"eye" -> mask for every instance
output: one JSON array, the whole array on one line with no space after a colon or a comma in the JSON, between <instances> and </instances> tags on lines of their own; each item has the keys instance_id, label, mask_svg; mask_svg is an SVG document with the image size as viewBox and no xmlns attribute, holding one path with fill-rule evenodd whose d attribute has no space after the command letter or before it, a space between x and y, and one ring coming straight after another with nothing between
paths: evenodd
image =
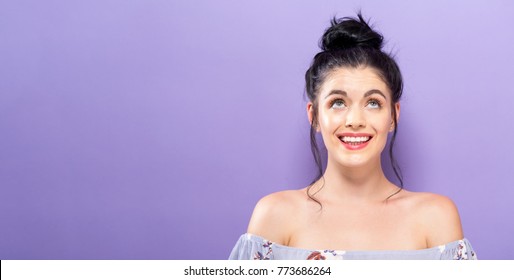
<instances>
[{"instance_id":1,"label":"eye","mask_svg":"<svg viewBox=\"0 0 514 280\"><path fill-rule=\"evenodd\" d=\"M336 99L332 101L331 100L330 107L333 108L338 109L346 107L345 106L345 104L343 100L341 99Z\"/></svg>"},{"instance_id":2,"label":"eye","mask_svg":"<svg viewBox=\"0 0 514 280\"><path fill-rule=\"evenodd\" d=\"M367 106L374 109L378 109L382 107L382 103L378 100L376 99L370 99L368 102Z\"/></svg>"}]
</instances>

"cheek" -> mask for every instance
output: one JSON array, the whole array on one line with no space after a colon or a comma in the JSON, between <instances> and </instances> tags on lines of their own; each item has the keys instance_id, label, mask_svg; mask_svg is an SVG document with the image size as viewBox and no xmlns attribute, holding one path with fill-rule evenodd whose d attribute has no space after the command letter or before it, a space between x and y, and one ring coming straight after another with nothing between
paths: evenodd
<instances>
[{"instance_id":1,"label":"cheek","mask_svg":"<svg viewBox=\"0 0 514 280\"><path fill-rule=\"evenodd\" d=\"M371 119L372 123L372 125L378 133L388 133L390 129L392 123L392 119L389 114L383 114L385 115L377 116L376 117Z\"/></svg>"},{"instance_id":2,"label":"cheek","mask_svg":"<svg viewBox=\"0 0 514 280\"><path fill-rule=\"evenodd\" d=\"M341 125L343 118L343 116L331 115L326 112L320 112L318 119L319 124L321 132L328 132L326 133L334 132Z\"/></svg>"}]
</instances>

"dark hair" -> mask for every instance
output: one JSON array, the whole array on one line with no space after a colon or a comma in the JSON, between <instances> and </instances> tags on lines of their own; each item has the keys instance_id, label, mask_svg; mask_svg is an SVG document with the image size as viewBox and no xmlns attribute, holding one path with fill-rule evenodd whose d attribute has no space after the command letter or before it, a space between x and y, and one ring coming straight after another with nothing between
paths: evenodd
<instances>
[{"instance_id":1,"label":"dark hair","mask_svg":"<svg viewBox=\"0 0 514 280\"><path fill-rule=\"evenodd\" d=\"M371 28L369 24L363 18L359 12L357 18L346 17L339 19L333 18L330 26L324 33L319 44L322 51L316 54L310 66L305 75L306 85L306 93L313 106L310 132L311 148L318 170L318 174L306 191L308 196L321 205L309 192L313 184L323 176L322 160L316 139L316 128L318 120L318 105L317 98L320 88L328 74L334 69L342 67L349 67L356 68L360 66L367 66L373 68L390 89L392 96L392 116L394 128L389 147L389 155L393 170L400 183L400 189L385 199L388 199L403 189L403 181L400 169L394 157L393 150L397 132L397 124L395 104L400 100L403 89L402 75L397 64L391 55L382 51L383 36Z\"/></svg>"}]
</instances>

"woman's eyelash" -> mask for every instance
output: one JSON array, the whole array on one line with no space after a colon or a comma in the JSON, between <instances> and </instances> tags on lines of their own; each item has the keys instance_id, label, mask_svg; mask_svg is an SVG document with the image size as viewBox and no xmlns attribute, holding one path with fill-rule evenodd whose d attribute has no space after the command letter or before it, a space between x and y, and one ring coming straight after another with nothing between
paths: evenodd
<instances>
[{"instance_id":1,"label":"woman's eyelash","mask_svg":"<svg viewBox=\"0 0 514 280\"><path fill-rule=\"evenodd\" d=\"M380 100L376 99L370 99L368 102L368 104L373 103L377 103L375 104L379 107L382 107L382 102Z\"/></svg>"},{"instance_id":2,"label":"woman's eyelash","mask_svg":"<svg viewBox=\"0 0 514 280\"><path fill-rule=\"evenodd\" d=\"M338 105L345 105L344 100L340 99L335 99L330 102L330 107L332 107L338 103Z\"/></svg>"},{"instance_id":3,"label":"woman's eyelash","mask_svg":"<svg viewBox=\"0 0 514 280\"><path fill-rule=\"evenodd\" d=\"M335 106L336 104L339 108L341 106L345 106L346 105L343 99L335 99L331 101L330 100L330 104L329 102L331 108ZM377 99L371 99L367 101L368 106L370 103L375 103L371 105L374 105L380 108L383 106L383 102Z\"/></svg>"}]
</instances>

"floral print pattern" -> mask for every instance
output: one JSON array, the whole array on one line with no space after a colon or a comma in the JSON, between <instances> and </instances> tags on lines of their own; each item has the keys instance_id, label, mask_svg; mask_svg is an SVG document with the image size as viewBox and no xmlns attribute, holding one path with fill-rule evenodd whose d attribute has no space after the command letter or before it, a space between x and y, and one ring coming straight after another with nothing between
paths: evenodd
<instances>
[{"instance_id":1,"label":"floral print pattern","mask_svg":"<svg viewBox=\"0 0 514 280\"><path fill-rule=\"evenodd\" d=\"M272 247L273 243L269 241L267 241L262 245L264 252L265 250L265 254L261 253L263 252L257 251L254 255L254 260L270 260L270 256L271 256L273 252Z\"/></svg>"},{"instance_id":2,"label":"floral print pattern","mask_svg":"<svg viewBox=\"0 0 514 280\"><path fill-rule=\"evenodd\" d=\"M307 258L307 260L332 260L343 259L343 255L345 254L345 251L325 250L321 250L323 251L312 251Z\"/></svg>"},{"instance_id":3,"label":"floral print pattern","mask_svg":"<svg viewBox=\"0 0 514 280\"><path fill-rule=\"evenodd\" d=\"M468 249L466 245L463 240L459 240L458 246L453 258L455 260L466 260L470 259L475 260L477 259L474 251L472 250L471 249L468 255ZM470 258L468 256L469 254Z\"/></svg>"},{"instance_id":4,"label":"floral print pattern","mask_svg":"<svg viewBox=\"0 0 514 280\"><path fill-rule=\"evenodd\" d=\"M327 257L323 256L321 252L317 251L313 251L307 258L307 260L325 260L326 258Z\"/></svg>"}]
</instances>

